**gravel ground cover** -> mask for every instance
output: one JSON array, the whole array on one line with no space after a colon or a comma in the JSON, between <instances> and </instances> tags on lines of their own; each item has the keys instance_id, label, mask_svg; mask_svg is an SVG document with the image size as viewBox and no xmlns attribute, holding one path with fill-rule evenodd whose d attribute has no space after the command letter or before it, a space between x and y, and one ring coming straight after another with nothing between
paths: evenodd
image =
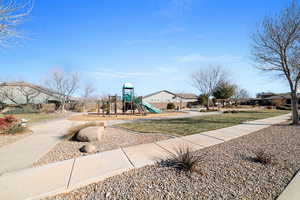
<instances>
[{"instance_id":1,"label":"gravel ground cover","mask_svg":"<svg viewBox=\"0 0 300 200\"><path fill-rule=\"evenodd\" d=\"M97 148L98 152L101 152L128 146L153 142L170 138L171 136L159 134L146 134L130 132L122 129L116 128L107 127L101 141L97 142L90 142ZM88 155L87 153L83 153L78 150L84 145L89 143L87 142L82 142L66 140L61 140L63 141L58 144L50 151L38 161L33 165L35 166L42 165L50 163L64 160L74 158L81 156Z\"/></svg>"},{"instance_id":2,"label":"gravel ground cover","mask_svg":"<svg viewBox=\"0 0 300 200\"><path fill-rule=\"evenodd\" d=\"M186 173L176 171L172 168L162 167L158 165L148 166L130 171L117 176L112 177L101 182L95 183L73 191L67 194L63 194L48 198L48 200L65 200L69 199L80 200L84 199L89 200L116 199L205 199L241 199L245 200L260 199L275 199L283 190L291 180L293 176L300 168L300 127L284 125L276 125L243 137L221 144L197 151L197 154L203 156L203 162L198 166L202 173L187 175ZM263 149L267 152L272 154L272 161L276 163L272 165L264 165L253 161L254 153L257 149Z\"/></svg>"}]
</instances>

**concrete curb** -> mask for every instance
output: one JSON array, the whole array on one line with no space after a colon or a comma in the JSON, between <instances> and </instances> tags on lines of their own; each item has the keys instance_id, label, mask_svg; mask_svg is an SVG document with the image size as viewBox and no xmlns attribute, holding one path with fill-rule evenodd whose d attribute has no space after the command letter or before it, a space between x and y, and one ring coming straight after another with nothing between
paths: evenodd
<instances>
[{"instance_id":1,"label":"concrete curb","mask_svg":"<svg viewBox=\"0 0 300 200\"><path fill-rule=\"evenodd\" d=\"M294 177L292 180L281 194L277 199L278 200L299 200L300 198L300 171L298 171L298 172Z\"/></svg>"},{"instance_id":2,"label":"concrete curb","mask_svg":"<svg viewBox=\"0 0 300 200\"><path fill-rule=\"evenodd\" d=\"M221 129L192 135L179 138L173 138L155 143L143 144L99 153L91 155L63 161L46 165L5 174L0 177L0 199L20 200L27 199L38 199L70 191L77 188L117 175L129 170L156 163L159 159L167 157L172 150L180 145L188 145L196 150L217 144L246 135L278 123L283 122L289 119L289 115L279 116L250 122L231 127Z\"/></svg>"}]
</instances>

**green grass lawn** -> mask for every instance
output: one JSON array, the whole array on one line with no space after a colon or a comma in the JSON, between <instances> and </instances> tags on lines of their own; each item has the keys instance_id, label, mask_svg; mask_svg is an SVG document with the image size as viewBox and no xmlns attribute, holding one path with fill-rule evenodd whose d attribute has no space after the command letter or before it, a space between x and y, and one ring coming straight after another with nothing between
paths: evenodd
<instances>
[{"instance_id":1,"label":"green grass lawn","mask_svg":"<svg viewBox=\"0 0 300 200\"><path fill-rule=\"evenodd\" d=\"M139 132L152 133L163 133L177 135L188 135L222 128L236 125L246 121L248 121L267 118L289 113L289 111L275 110L263 110L259 111L241 111L238 113L233 113L214 115L196 117L190 118L176 119L154 120L145 121L141 122L136 122L117 125L120 127L126 128L135 131Z\"/></svg>"},{"instance_id":2,"label":"green grass lawn","mask_svg":"<svg viewBox=\"0 0 300 200\"><path fill-rule=\"evenodd\" d=\"M54 119L62 116L62 114L58 113L49 113L51 114L43 113L31 113L27 114L14 114L12 115L19 119L23 119L21 118L27 119L29 123L32 123L41 121ZM2 117L5 115L1 114L0 113L0 117Z\"/></svg>"}]
</instances>

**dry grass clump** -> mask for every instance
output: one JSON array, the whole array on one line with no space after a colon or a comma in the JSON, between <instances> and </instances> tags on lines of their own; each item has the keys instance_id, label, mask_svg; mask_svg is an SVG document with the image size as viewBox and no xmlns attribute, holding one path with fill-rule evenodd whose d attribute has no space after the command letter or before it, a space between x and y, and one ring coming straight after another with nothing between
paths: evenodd
<instances>
[{"instance_id":1,"label":"dry grass clump","mask_svg":"<svg viewBox=\"0 0 300 200\"><path fill-rule=\"evenodd\" d=\"M104 123L102 122L90 122L88 123L87 123L75 126L70 128L66 134L62 136L62 139L71 140L73 140L75 138L77 133L81 130L88 127L95 126L104 126Z\"/></svg>"},{"instance_id":2,"label":"dry grass clump","mask_svg":"<svg viewBox=\"0 0 300 200\"><path fill-rule=\"evenodd\" d=\"M255 157L253 159L254 161L262 164L265 165L275 164L275 159L273 154L269 153L262 149L258 149L254 151Z\"/></svg>"},{"instance_id":3,"label":"dry grass clump","mask_svg":"<svg viewBox=\"0 0 300 200\"><path fill-rule=\"evenodd\" d=\"M187 172L190 174L195 172L201 174L201 173L197 166L202 161L202 157L198 156L191 148L187 146L182 146L184 147L178 147L175 152L176 153L170 153L170 157L166 159L162 159L159 164L161 166L166 167L170 167L175 169L176 170L180 171Z\"/></svg>"}]
</instances>

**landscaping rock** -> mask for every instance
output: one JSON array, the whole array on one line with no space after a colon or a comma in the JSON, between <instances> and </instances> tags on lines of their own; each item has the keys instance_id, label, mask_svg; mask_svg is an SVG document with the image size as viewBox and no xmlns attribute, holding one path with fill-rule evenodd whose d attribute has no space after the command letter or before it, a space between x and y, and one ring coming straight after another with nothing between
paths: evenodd
<instances>
[{"instance_id":1,"label":"landscaping rock","mask_svg":"<svg viewBox=\"0 0 300 200\"><path fill-rule=\"evenodd\" d=\"M96 147L94 145L90 144L85 144L87 145L82 146L80 149L81 152L86 153L92 153L96 152Z\"/></svg>"},{"instance_id":2,"label":"landscaping rock","mask_svg":"<svg viewBox=\"0 0 300 200\"><path fill-rule=\"evenodd\" d=\"M104 127L100 126L91 126L93 127L88 127L81 130L79 132L76 136L76 139L81 142L85 142L100 141L102 136L104 132Z\"/></svg>"}]
</instances>

